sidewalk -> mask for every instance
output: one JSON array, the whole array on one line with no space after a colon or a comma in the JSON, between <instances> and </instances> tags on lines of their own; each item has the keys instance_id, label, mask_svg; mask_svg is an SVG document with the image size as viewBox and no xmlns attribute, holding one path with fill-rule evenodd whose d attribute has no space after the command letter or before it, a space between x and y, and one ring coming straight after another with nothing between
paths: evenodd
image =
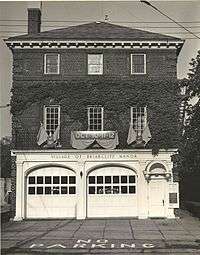
<instances>
[{"instance_id":1,"label":"sidewalk","mask_svg":"<svg viewBox=\"0 0 200 255\"><path fill-rule=\"evenodd\" d=\"M11 254L27 254L30 252L57 253L72 254L72 253L81 254L105 254L112 253L123 254L147 252L148 253L157 252L157 254L176 254L177 250L183 254L200 254L200 221L196 218L191 217L189 214L184 212L180 219L147 219L143 220L131 219L97 219L75 220L36 220L17 222L11 222L3 224L2 229L2 253Z\"/></svg>"}]
</instances>

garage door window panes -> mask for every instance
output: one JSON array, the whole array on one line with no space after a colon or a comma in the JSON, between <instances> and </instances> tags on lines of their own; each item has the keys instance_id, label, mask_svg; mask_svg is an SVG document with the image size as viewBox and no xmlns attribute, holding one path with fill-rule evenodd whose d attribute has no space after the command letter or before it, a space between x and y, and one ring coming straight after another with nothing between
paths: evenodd
<instances>
[{"instance_id":1,"label":"garage door window panes","mask_svg":"<svg viewBox=\"0 0 200 255\"><path fill-rule=\"evenodd\" d=\"M91 194L135 194L136 192L136 179L134 175L127 176L123 175L124 176L89 176L88 183L88 193Z\"/></svg>"},{"instance_id":2,"label":"garage door window panes","mask_svg":"<svg viewBox=\"0 0 200 255\"><path fill-rule=\"evenodd\" d=\"M29 177L28 178L28 194L31 195L57 195L72 194L76 194L76 177L74 176L31 176Z\"/></svg>"}]
</instances>

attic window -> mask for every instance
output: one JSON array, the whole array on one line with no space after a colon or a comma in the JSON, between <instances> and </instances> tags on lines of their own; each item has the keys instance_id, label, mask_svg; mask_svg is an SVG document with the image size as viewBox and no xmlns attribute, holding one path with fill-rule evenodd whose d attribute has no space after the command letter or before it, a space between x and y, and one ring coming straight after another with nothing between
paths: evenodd
<instances>
[{"instance_id":1,"label":"attic window","mask_svg":"<svg viewBox=\"0 0 200 255\"><path fill-rule=\"evenodd\" d=\"M47 74L59 74L60 72L60 55L55 53L49 53L44 55L44 73Z\"/></svg>"}]
</instances>

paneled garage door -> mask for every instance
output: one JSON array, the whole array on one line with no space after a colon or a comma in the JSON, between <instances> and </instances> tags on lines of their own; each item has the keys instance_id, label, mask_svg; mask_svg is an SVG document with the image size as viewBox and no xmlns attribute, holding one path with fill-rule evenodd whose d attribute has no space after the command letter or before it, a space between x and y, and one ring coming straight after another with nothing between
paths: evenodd
<instances>
[{"instance_id":1,"label":"paneled garage door","mask_svg":"<svg viewBox=\"0 0 200 255\"><path fill-rule=\"evenodd\" d=\"M77 198L76 193L76 177L73 171L64 168L56 167L45 167L47 168L38 169L30 173L27 178L27 197L26 201L27 205L26 217L29 218L74 218Z\"/></svg>"},{"instance_id":2,"label":"paneled garage door","mask_svg":"<svg viewBox=\"0 0 200 255\"><path fill-rule=\"evenodd\" d=\"M137 196L136 177L135 173L131 170L123 167L104 167L93 171L90 173L87 179L87 217L132 217L137 216Z\"/></svg>"}]
</instances>

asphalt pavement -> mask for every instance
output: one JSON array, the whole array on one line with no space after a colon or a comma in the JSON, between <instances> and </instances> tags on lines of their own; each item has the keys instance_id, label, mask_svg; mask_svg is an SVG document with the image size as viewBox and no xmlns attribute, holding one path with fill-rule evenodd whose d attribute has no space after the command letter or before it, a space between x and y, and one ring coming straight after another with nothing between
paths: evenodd
<instances>
[{"instance_id":1,"label":"asphalt pavement","mask_svg":"<svg viewBox=\"0 0 200 255\"><path fill-rule=\"evenodd\" d=\"M1 246L1 250L2 254L97 254L139 254L143 253L158 254L200 254L200 220L193 217L187 212L182 212L179 219L146 219L142 220L134 219L95 219L77 220L73 219L61 220L29 220L18 222L9 222L2 225Z\"/></svg>"}]
</instances>

